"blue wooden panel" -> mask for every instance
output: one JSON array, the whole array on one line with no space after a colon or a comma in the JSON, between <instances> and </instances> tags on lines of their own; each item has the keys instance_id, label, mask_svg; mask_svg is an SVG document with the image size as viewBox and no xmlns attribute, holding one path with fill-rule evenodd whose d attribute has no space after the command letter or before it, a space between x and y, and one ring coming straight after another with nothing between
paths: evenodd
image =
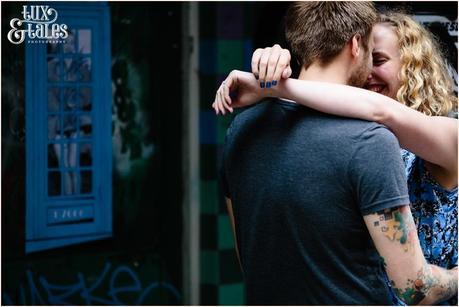
<instances>
[{"instance_id":1,"label":"blue wooden panel","mask_svg":"<svg viewBox=\"0 0 459 307\"><path fill-rule=\"evenodd\" d=\"M26 93L27 173L26 252L34 251L83 242L110 236L112 231L111 179L112 173L111 122L111 85L109 11L106 3L53 3L48 4L59 13L56 23L68 25L70 34L65 44L26 44Z\"/></svg>"}]
</instances>

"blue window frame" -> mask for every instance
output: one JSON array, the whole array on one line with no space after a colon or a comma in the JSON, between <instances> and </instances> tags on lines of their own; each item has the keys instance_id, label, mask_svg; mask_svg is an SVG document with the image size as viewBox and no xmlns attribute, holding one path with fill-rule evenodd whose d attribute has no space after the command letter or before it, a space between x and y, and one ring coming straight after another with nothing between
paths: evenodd
<instances>
[{"instance_id":1,"label":"blue window frame","mask_svg":"<svg viewBox=\"0 0 459 307\"><path fill-rule=\"evenodd\" d=\"M26 153L27 157L26 238L26 252L37 251L109 237L112 235L112 213L111 192L112 180L111 120L111 87L109 9L107 3L81 3L77 4L52 2L48 4L59 13L56 23L68 25L69 35L64 43L26 43Z\"/></svg>"}]
</instances>

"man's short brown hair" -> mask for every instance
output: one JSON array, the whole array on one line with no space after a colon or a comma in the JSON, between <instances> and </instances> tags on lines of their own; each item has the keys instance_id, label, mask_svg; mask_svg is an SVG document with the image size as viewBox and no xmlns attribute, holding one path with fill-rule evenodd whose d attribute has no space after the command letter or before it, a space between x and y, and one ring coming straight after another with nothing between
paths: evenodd
<instances>
[{"instance_id":1,"label":"man's short brown hair","mask_svg":"<svg viewBox=\"0 0 459 307\"><path fill-rule=\"evenodd\" d=\"M336 56L341 52L347 42L356 34L360 34L362 38L362 44L366 51L368 50L368 44L372 27L377 22L377 14L372 2L355 1L349 2L321 1L316 1L312 2L296 2L289 7L286 14L285 23L286 38L289 45L294 56L296 56L302 66L307 68L315 61L319 60L321 64L327 64Z\"/></svg>"}]
</instances>

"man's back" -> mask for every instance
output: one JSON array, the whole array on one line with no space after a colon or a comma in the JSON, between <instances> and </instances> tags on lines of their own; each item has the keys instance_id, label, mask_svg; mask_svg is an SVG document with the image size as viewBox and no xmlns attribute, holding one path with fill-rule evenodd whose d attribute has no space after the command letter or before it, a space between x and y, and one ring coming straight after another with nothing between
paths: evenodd
<instances>
[{"instance_id":1,"label":"man's back","mask_svg":"<svg viewBox=\"0 0 459 307\"><path fill-rule=\"evenodd\" d=\"M227 197L232 201L239 249L247 290L248 304L266 305L349 304L391 304L389 291L385 285L383 264L372 242L362 216L407 202L404 172L397 141L388 130L377 124L326 115L279 99L275 102L262 103L239 114L229 128L225 148L222 175L223 186Z\"/></svg>"}]
</instances>

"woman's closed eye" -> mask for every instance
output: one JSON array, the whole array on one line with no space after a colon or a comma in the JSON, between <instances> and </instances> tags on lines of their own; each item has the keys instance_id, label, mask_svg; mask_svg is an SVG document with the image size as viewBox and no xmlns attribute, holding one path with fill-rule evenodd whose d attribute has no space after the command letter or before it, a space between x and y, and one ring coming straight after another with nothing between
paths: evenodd
<instances>
[{"instance_id":1,"label":"woman's closed eye","mask_svg":"<svg viewBox=\"0 0 459 307\"><path fill-rule=\"evenodd\" d=\"M379 66L385 63L388 60L385 58L374 58L373 61L373 66Z\"/></svg>"}]
</instances>

